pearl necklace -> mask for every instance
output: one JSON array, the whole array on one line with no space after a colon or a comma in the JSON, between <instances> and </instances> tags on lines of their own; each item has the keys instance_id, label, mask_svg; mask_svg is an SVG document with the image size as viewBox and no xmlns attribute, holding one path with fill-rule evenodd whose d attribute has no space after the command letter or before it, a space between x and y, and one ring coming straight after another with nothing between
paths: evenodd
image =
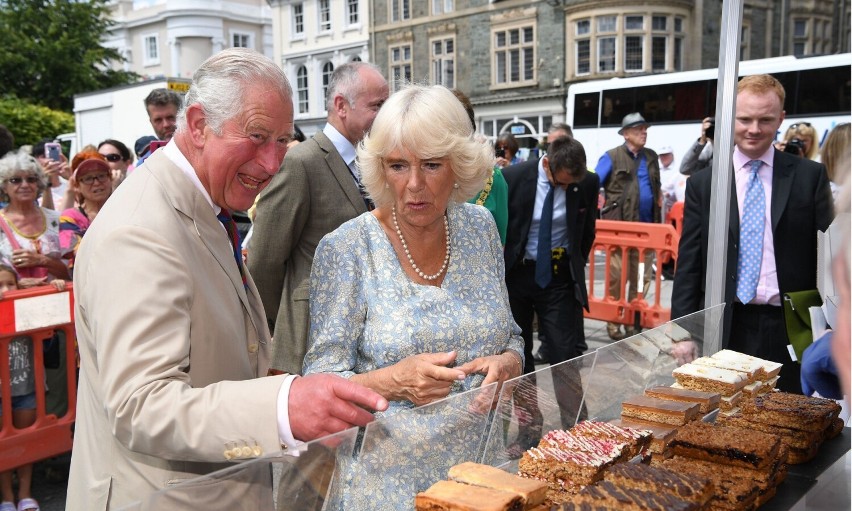
<instances>
[{"instance_id":1,"label":"pearl necklace","mask_svg":"<svg viewBox=\"0 0 852 511\"><path fill-rule=\"evenodd\" d=\"M432 275L425 274L417 265L413 259L401 230L397 221L395 205L392 209L392 219L394 227L409 263L417 275L428 281L436 280L447 268L450 257L450 239L447 215L445 214L443 218L444 222L446 242L446 254L442 265L438 272Z\"/></svg>"}]
</instances>

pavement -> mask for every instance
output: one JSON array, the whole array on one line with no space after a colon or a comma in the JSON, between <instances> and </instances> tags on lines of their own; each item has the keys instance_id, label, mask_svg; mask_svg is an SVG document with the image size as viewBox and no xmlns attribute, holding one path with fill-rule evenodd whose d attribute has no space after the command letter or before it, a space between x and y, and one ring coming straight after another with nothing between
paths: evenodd
<instances>
[{"instance_id":1,"label":"pavement","mask_svg":"<svg viewBox=\"0 0 852 511\"><path fill-rule=\"evenodd\" d=\"M34 468L32 494L35 499L39 501L42 511L64 511L67 485L67 475L70 462L70 452L64 455L37 463ZM606 329L606 323L598 320L586 319L584 325L586 340L588 347L588 353L613 342L608 336ZM672 280L663 280L661 284L661 303L666 307L670 306L671 298ZM596 275L604 275L601 260L596 257L597 264ZM595 283L596 290L604 289L602 280ZM653 290L646 298L649 302L653 300ZM538 343L537 339L534 343L534 350L538 349ZM544 363L536 366L539 369L545 367Z\"/></svg>"}]
</instances>

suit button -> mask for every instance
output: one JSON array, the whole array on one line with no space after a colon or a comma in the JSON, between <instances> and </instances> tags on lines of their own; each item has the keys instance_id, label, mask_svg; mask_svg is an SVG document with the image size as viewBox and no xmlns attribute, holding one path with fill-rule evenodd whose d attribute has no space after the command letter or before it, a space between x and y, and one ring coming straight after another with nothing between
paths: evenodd
<instances>
[{"instance_id":1,"label":"suit button","mask_svg":"<svg viewBox=\"0 0 852 511\"><path fill-rule=\"evenodd\" d=\"M258 345L255 343L248 345L248 351L253 354L257 352L258 350Z\"/></svg>"},{"instance_id":2,"label":"suit button","mask_svg":"<svg viewBox=\"0 0 852 511\"><path fill-rule=\"evenodd\" d=\"M223 454L226 460L230 460L234 458L234 455L231 449L226 449Z\"/></svg>"},{"instance_id":3,"label":"suit button","mask_svg":"<svg viewBox=\"0 0 852 511\"><path fill-rule=\"evenodd\" d=\"M240 453L242 458L248 458L252 456L252 450L250 447L246 446L240 449Z\"/></svg>"}]
</instances>

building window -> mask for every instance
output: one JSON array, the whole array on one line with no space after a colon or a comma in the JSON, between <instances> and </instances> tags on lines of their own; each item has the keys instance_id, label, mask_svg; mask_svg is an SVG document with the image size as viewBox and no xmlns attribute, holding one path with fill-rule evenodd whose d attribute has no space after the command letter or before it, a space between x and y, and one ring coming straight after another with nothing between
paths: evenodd
<instances>
[{"instance_id":1,"label":"building window","mask_svg":"<svg viewBox=\"0 0 852 511\"><path fill-rule=\"evenodd\" d=\"M652 17L652 30L657 31L666 31L667 21L667 17L665 16L656 15Z\"/></svg>"},{"instance_id":2,"label":"building window","mask_svg":"<svg viewBox=\"0 0 852 511\"><path fill-rule=\"evenodd\" d=\"M455 88L454 73L454 38L446 38L432 40L431 45L431 64L432 74L431 79L433 84L442 85L448 88Z\"/></svg>"},{"instance_id":3,"label":"building window","mask_svg":"<svg viewBox=\"0 0 852 511\"><path fill-rule=\"evenodd\" d=\"M319 32L325 32L330 31L332 27L331 24L331 17L330 0L319 0L318 4L319 22Z\"/></svg>"},{"instance_id":4,"label":"building window","mask_svg":"<svg viewBox=\"0 0 852 511\"><path fill-rule=\"evenodd\" d=\"M392 92L396 91L404 84L411 81L412 59L411 44L407 44L389 48L390 56L390 66L392 82L391 85Z\"/></svg>"},{"instance_id":5,"label":"building window","mask_svg":"<svg viewBox=\"0 0 852 511\"><path fill-rule=\"evenodd\" d=\"M535 81L535 39L533 25L493 31L493 47L495 78L494 83L499 85L504 84L518 84Z\"/></svg>"},{"instance_id":6,"label":"building window","mask_svg":"<svg viewBox=\"0 0 852 511\"><path fill-rule=\"evenodd\" d=\"M666 57L667 37L652 37L652 53L651 57L652 61L652 71L665 71L666 67Z\"/></svg>"},{"instance_id":7,"label":"building window","mask_svg":"<svg viewBox=\"0 0 852 511\"><path fill-rule=\"evenodd\" d=\"M355 25L359 24L359 0L347 0L347 20L349 25Z\"/></svg>"},{"instance_id":8,"label":"building window","mask_svg":"<svg viewBox=\"0 0 852 511\"><path fill-rule=\"evenodd\" d=\"M252 48L251 39L251 34L247 33L243 33L234 32L232 35L232 47L239 48Z\"/></svg>"},{"instance_id":9,"label":"building window","mask_svg":"<svg viewBox=\"0 0 852 511\"><path fill-rule=\"evenodd\" d=\"M676 38L674 41L674 59L673 61L674 71L683 71L683 38Z\"/></svg>"},{"instance_id":10,"label":"building window","mask_svg":"<svg viewBox=\"0 0 852 511\"><path fill-rule=\"evenodd\" d=\"M308 78L307 68L303 65L297 69L297 81L298 111L300 114L304 114L308 113L309 109Z\"/></svg>"},{"instance_id":11,"label":"building window","mask_svg":"<svg viewBox=\"0 0 852 511\"><path fill-rule=\"evenodd\" d=\"M795 19L794 22L794 28L793 33L794 37L807 37L807 20L803 19Z\"/></svg>"},{"instance_id":12,"label":"building window","mask_svg":"<svg viewBox=\"0 0 852 511\"><path fill-rule=\"evenodd\" d=\"M322 84L323 88L322 90L323 98L328 99L328 89L334 69L333 63L329 62L323 63L322 74Z\"/></svg>"},{"instance_id":13,"label":"building window","mask_svg":"<svg viewBox=\"0 0 852 511\"><path fill-rule=\"evenodd\" d=\"M576 42L576 73L579 75L584 75L590 73L590 39L584 39Z\"/></svg>"},{"instance_id":14,"label":"building window","mask_svg":"<svg viewBox=\"0 0 852 511\"><path fill-rule=\"evenodd\" d=\"M160 62L158 34L152 34L143 36L143 62L145 66L158 65Z\"/></svg>"},{"instance_id":15,"label":"building window","mask_svg":"<svg viewBox=\"0 0 852 511\"><path fill-rule=\"evenodd\" d=\"M625 16L625 30L643 30L644 26L644 16Z\"/></svg>"},{"instance_id":16,"label":"building window","mask_svg":"<svg viewBox=\"0 0 852 511\"><path fill-rule=\"evenodd\" d=\"M296 3L292 5L292 10L293 34L297 36L304 34L304 8L302 3Z\"/></svg>"},{"instance_id":17,"label":"building window","mask_svg":"<svg viewBox=\"0 0 852 511\"><path fill-rule=\"evenodd\" d=\"M412 0L390 0L391 8L391 21L395 22L410 19L411 15L410 6Z\"/></svg>"},{"instance_id":18,"label":"building window","mask_svg":"<svg viewBox=\"0 0 852 511\"><path fill-rule=\"evenodd\" d=\"M432 0L432 14L436 15L449 13L454 11L454 0Z\"/></svg>"},{"instance_id":19,"label":"building window","mask_svg":"<svg viewBox=\"0 0 852 511\"><path fill-rule=\"evenodd\" d=\"M740 54L739 55L740 61L747 60L749 59L750 37L750 33L749 26L745 24L741 28Z\"/></svg>"},{"instance_id":20,"label":"building window","mask_svg":"<svg viewBox=\"0 0 852 511\"><path fill-rule=\"evenodd\" d=\"M616 54L616 41L615 37L610 36L598 37L597 53L598 51L598 72L602 73L615 71ZM602 16L596 18L596 24L597 34L615 33L617 28L617 16Z\"/></svg>"},{"instance_id":21,"label":"building window","mask_svg":"<svg viewBox=\"0 0 852 511\"><path fill-rule=\"evenodd\" d=\"M625 36L624 41L625 48L624 53L624 69L627 71L643 71L643 46L644 36Z\"/></svg>"}]
</instances>

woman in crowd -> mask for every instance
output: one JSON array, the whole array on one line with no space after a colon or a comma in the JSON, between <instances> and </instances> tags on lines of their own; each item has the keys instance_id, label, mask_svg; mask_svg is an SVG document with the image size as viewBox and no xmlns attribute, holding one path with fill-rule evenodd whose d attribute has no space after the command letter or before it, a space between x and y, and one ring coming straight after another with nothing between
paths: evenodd
<instances>
[{"instance_id":1,"label":"woman in crowd","mask_svg":"<svg viewBox=\"0 0 852 511\"><path fill-rule=\"evenodd\" d=\"M495 143L495 151L497 166L502 168L522 162L517 156L519 146L517 141L511 133L502 133L497 139Z\"/></svg>"},{"instance_id":2,"label":"woman in crowd","mask_svg":"<svg viewBox=\"0 0 852 511\"><path fill-rule=\"evenodd\" d=\"M842 181L843 172L849 173L850 137L850 123L843 123L836 126L830 131L823 144L821 152L821 161L826 167L832 193L836 205L839 188L838 182ZM845 169L842 165L846 165Z\"/></svg>"},{"instance_id":3,"label":"woman in crowd","mask_svg":"<svg viewBox=\"0 0 852 511\"><path fill-rule=\"evenodd\" d=\"M502 250L495 223L486 209L464 202L481 189L492 168L493 154L488 144L475 139L466 113L460 102L445 87L410 85L387 99L358 150L358 161L363 183L377 208L348 222L322 239L316 251L310 285L311 322L310 345L304 364L304 373L329 372L345 376L382 394L391 402L386 416L491 383L499 383L521 375L523 342L511 313L505 285ZM453 461L463 447L477 444L481 439L462 428L452 435L452 445L429 445L430 463L418 463L411 453L401 454L405 446L429 441L434 435L451 430L460 419L456 414L445 416L437 411L433 415L407 414L387 428L388 442L399 449L388 448L363 462L366 468L347 472L342 485L347 509L401 509L409 506L416 491L445 476L441 461ZM382 467L380 474L393 474L388 478L371 471L369 466ZM398 434L401 443L392 444Z\"/></svg>"},{"instance_id":4,"label":"woman in crowd","mask_svg":"<svg viewBox=\"0 0 852 511\"><path fill-rule=\"evenodd\" d=\"M60 245L63 253L68 260L69 273L73 273L74 260L82 238L102 207L113 191L113 170L101 153L92 151L78 153L72 160L72 168L71 185L75 191L77 207L65 209L60 218Z\"/></svg>"},{"instance_id":5,"label":"woman in crowd","mask_svg":"<svg viewBox=\"0 0 852 511\"><path fill-rule=\"evenodd\" d=\"M40 194L45 191L47 184L46 178L41 166L32 156L23 151L12 151L0 160L0 201L8 202L7 206L0 211L0 255L11 261L20 276L19 287L24 288L41 285L54 279L68 279L68 269L62 260L59 239L59 212L39 207L36 201Z\"/></svg>"},{"instance_id":6,"label":"woman in crowd","mask_svg":"<svg viewBox=\"0 0 852 511\"><path fill-rule=\"evenodd\" d=\"M800 150L794 153L802 157L812 160L817 160L819 153L819 147L817 135L815 128L809 122L800 122L791 125L787 130L778 149L783 151L792 152L788 147L791 141L795 139L800 142L796 143Z\"/></svg>"},{"instance_id":7,"label":"woman in crowd","mask_svg":"<svg viewBox=\"0 0 852 511\"><path fill-rule=\"evenodd\" d=\"M111 173L113 189L117 188L127 176L129 170L133 163L133 158L128 147L120 141L112 139L106 139L99 144L96 151L105 158L109 166Z\"/></svg>"}]
</instances>

